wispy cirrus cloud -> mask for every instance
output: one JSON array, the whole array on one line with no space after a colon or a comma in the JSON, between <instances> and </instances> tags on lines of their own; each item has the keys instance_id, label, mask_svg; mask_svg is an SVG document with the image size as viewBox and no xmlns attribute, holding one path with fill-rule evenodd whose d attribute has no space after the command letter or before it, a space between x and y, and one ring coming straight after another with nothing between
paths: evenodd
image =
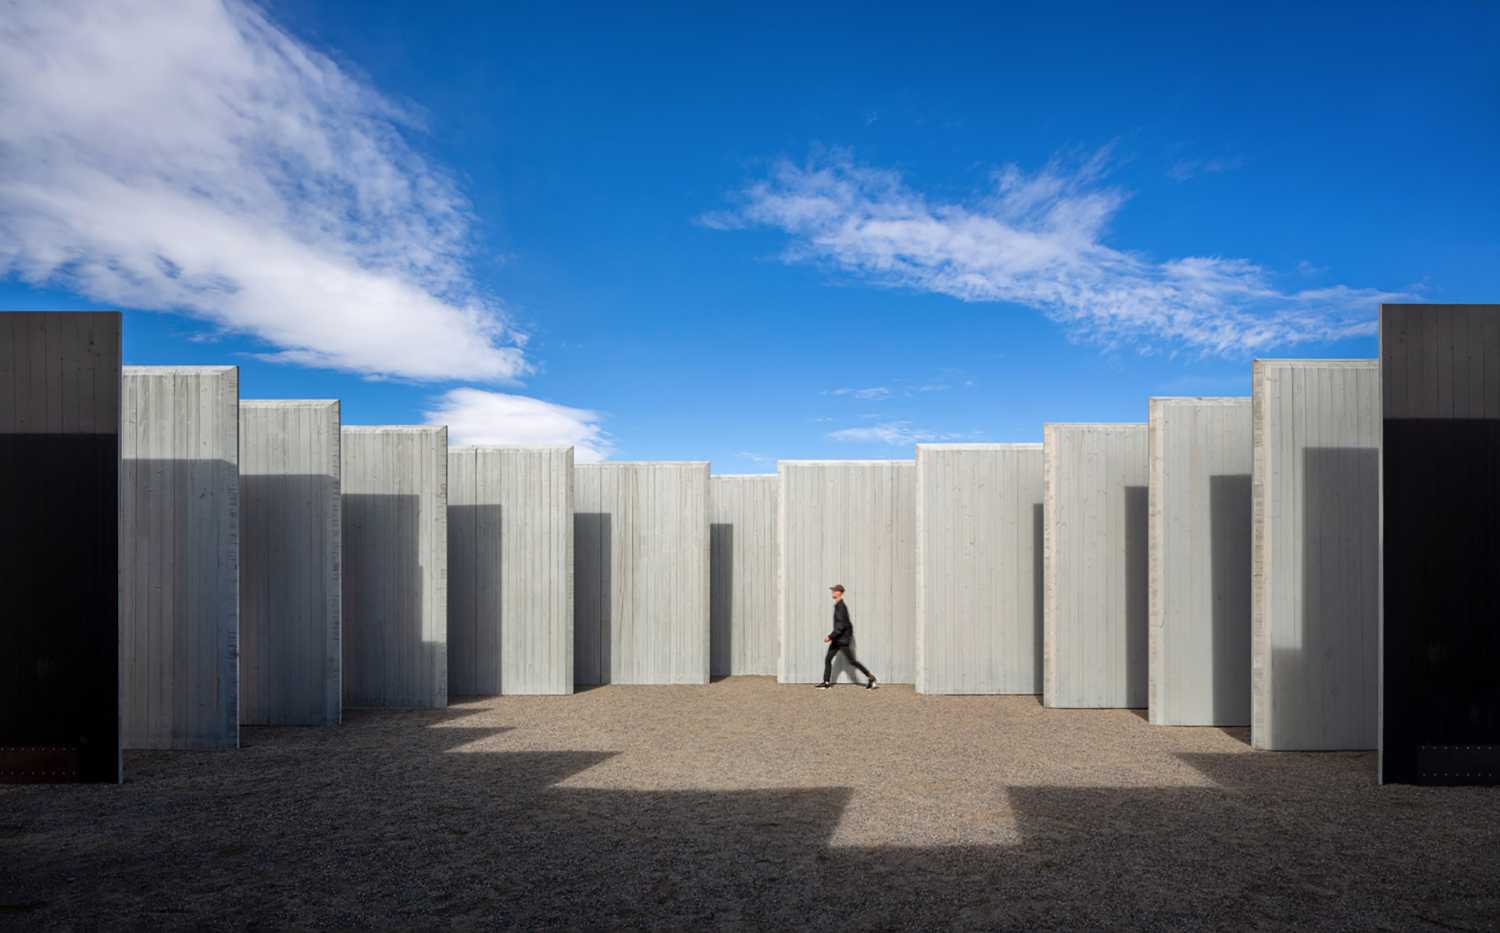
<instances>
[{"instance_id":1,"label":"wispy cirrus cloud","mask_svg":"<svg viewBox=\"0 0 1500 933\"><path fill-rule=\"evenodd\" d=\"M860 165L845 151L822 154L801 165L780 161L768 177L740 192L734 209L707 214L700 221L715 230L759 226L781 230L792 239L783 256L786 261L823 263L876 284L945 294L967 302L1003 302L1032 307L1065 326L1073 336L1109 347L1133 345L1146 352L1160 345L1220 354L1245 354L1267 348L1374 334L1378 303L1410 297L1406 293L1340 285L1318 289L1282 290L1264 267L1243 258L1190 256L1158 261L1104 242L1109 224L1127 202L1127 193L1105 182L1111 154L1107 147L1082 160L1055 159L1033 174L1011 164L993 173L989 188L966 201L936 200L913 189L896 172Z\"/></svg>"},{"instance_id":2,"label":"wispy cirrus cloud","mask_svg":"<svg viewBox=\"0 0 1500 933\"><path fill-rule=\"evenodd\" d=\"M468 268L472 221L468 204L450 178L413 151L405 136L419 128L413 115L270 21L257 7L241 0L112 0L108 3L51 0L0 5L0 276L65 287L98 301L145 309L179 311L271 344L270 359L372 375L415 379L514 380L528 371L523 335L511 330L499 305L476 286Z\"/></svg>"},{"instance_id":3,"label":"wispy cirrus cloud","mask_svg":"<svg viewBox=\"0 0 1500 933\"><path fill-rule=\"evenodd\" d=\"M574 446L575 462L598 462L608 458L613 451L613 442L601 425L602 416L597 412L560 405L529 397L472 388L457 388L444 393L425 414L426 424L448 425L450 445L545 446Z\"/></svg>"},{"instance_id":4,"label":"wispy cirrus cloud","mask_svg":"<svg viewBox=\"0 0 1500 933\"><path fill-rule=\"evenodd\" d=\"M875 443L898 446L957 439L963 435L936 431L915 427L910 421L896 420L866 426L841 429L829 433L827 437L833 441L859 443Z\"/></svg>"},{"instance_id":5,"label":"wispy cirrus cloud","mask_svg":"<svg viewBox=\"0 0 1500 933\"><path fill-rule=\"evenodd\" d=\"M890 397L892 391L887 387L881 386L859 388L843 387L831 390L827 393L834 396L845 396L860 400L880 400Z\"/></svg>"},{"instance_id":6,"label":"wispy cirrus cloud","mask_svg":"<svg viewBox=\"0 0 1500 933\"><path fill-rule=\"evenodd\" d=\"M1168 170L1167 175L1176 181L1186 181L1201 175L1221 174L1237 170L1245 166L1248 160L1243 156L1229 156L1203 159L1184 159L1176 161Z\"/></svg>"}]
</instances>

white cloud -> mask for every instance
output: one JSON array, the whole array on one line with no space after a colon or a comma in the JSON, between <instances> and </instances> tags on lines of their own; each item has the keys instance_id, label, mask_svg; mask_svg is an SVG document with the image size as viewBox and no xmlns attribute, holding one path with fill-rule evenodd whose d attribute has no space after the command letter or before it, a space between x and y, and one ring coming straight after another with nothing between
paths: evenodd
<instances>
[{"instance_id":1,"label":"white cloud","mask_svg":"<svg viewBox=\"0 0 1500 933\"><path fill-rule=\"evenodd\" d=\"M403 139L415 120L323 55L300 43L241 0L112 0L108 3L51 1L0 5L0 275L69 288L102 303L186 312L228 331L254 335L274 347L270 359L376 375L423 379L513 380L527 371L522 336L509 330L498 307L478 292L466 269L471 223L468 205L450 180L419 157Z\"/></svg>"},{"instance_id":2,"label":"white cloud","mask_svg":"<svg viewBox=\"0 0 1500 933\"><path fill-rule=\"evenodd\" d=\"M868 426L842 429L831 432L826 436L833 440L843 442L868 443L878 443L896 446L907 446L919 443L957 439L961 435L931 431L914 427L909 421L890 421Z\"/></svg>"},{"instance_id":3,"label":"white cloud","mask_svg":"<svg viewBox=\"0 0 1500 933\"><path fill-rule=\"evenodd\" d=\"M1378 303L1410 297L1403 293L1347 287L1297 291L1278 290L1266 269L1244 258L1186 257L1159 262L1105 244L1106 226L1126 202L1126 193L1103 183L1110 155L1107 148L1078 164L1055 160L1033 175L1012 165L994 173L992 189L966 203L934 201L907 186L897 173L857 165L847 154L835 153L802 166L779 162L769 178L743 191L736 211L711 218L717 228L764 224L792 237L784 259L827 263L878 284L941 293L969 302L1010 302L1040 310L1079 337L1108 347L1133 344L1145 350L1160 342L1211 353L1240 354L1277 346L1374 334Z\"/></svg>"},{"instance_id":4,"label":"white cloud","mask_svg":"<svg viewBox=\"0 0 1500 933\"><path fill-rule=\"evenodd\" d=\"M1220 174L1237 170L1243 167L1248 162L1243 155L1219 158L1179 160L1170 167L1167 174L1175 180L1186 181L1202 174Z\"/></svg>"},{"instance_id":5,"label":"white cloud","mask_svg":"<svg viewBox=\"0 0 1500 933\"><path fill-rule=\"evenodd\" d=\"M470 388L457 388L447 392L437 400L436 407L424 413L426 424L448 425L450 445L545 446L574 446L576 462L589 463L607 459L613 451L613 442L600 425L601 415L593 411L568 407L529 397Z\"/></svg>"},{"instance_id":6,"label":"white cloud","mask_svg":"<svg viewBox=\"0 0 1500 933\"><path fill-rule=\"evenodd\" d=\"M861 400L879 400L887 398L892 394L888 387L881 386L864 388L851 388L845 387L832 390L830 394L837 396L846 396Z\"/></svg>"}]
</instances>

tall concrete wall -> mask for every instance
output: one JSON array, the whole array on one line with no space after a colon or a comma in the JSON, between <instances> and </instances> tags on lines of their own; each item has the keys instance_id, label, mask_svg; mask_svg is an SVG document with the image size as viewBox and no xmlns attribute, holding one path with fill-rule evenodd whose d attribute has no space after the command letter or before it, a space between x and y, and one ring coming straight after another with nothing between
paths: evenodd
<instances>
[{"instance_id":1,"label":"tall concrete wall","mask_svg":"<svg viewBox=\"0 0 1500 933\"><path fill-rule=\"evenodd\" d=\"M1380 435L1379 369L1375 361L1260 361L1254 362L1254 439L1252 597L1252 744L1261 749L1368 749L1376 746L1377 721L1378 467Z\"/></svg>"},{"instance_id":2,"label":"tall concrete wall","mask_svg":"<svg viewBox=\"0 0 1500 933\"><path fill-rule=\"evenodd\" d=\"M1042 614L1043 456L1042 444L996 444L988 445L918 445L916 453L917 578L916 685L918 692L933 694L1038 694L1041 689Z\"/></svg>"},{"instance_id":3,"label":"tall concrete wall","mask_svg":"<svg viewBox=\"0 0 1500 933\"><path fill-rule=\"evenodd\" d=\"M713 675L775 675L780 651L777 611L778 540L776 531L779 481L776 475L711 476L711 671Z\"/></svg>"},{"instance_id":4,"label":"tall concrete wall","mask_svg":"<svg viewBox=\"0 0 1500 933\"><path fill-rule=\"evenodd\" d=\"M1154 398L1150 400L1149 565L1149 719L1154 724L1244 726L1250 721L1251 398Z\"/></svg>"},{"instance_id":5,"label":"tall concrete wall","mask_svg":"<svg viewBox=\"0 0 1500 933\"><path fill-rule=\"evenodd\" d=\"M0 783L73 781L114 782L121 780L118 612L121 338L119 313L0 312L0 559L4 611L0 613Z\"/></svg>"},{"instance_id":6,"label":"tall concrete wall","mask_svg":"<svg viewBox=\"0 0 1500 933\"><path fill-rule=\"evenodd\" d=\"M1382 482L1380 741L1380 780L1433 784L1500 784L1500 625L1500 603L1494 577L1500 565L1500 327L1500 305L1384 305L1381 312Z\"/></svg>"},{"instance_id":7,"label":"tall concrete wall","mask_svg":"<svg viewBox=\"0 0 1500 933\"><path fill-rule=\"evenodd\" d=\"M341 721L342 545L340 467L340 408L338 400L241 402L239 449L241 526L240 578L240 720L246 725L335 725Z\"/></svg>"},{"instance_id":8,"label":"tall concrete wall","mask_svg":"<svg viewBox=\"0 0 1500 933\"><path fill-rule=\"evenodd\" d=\"M448 666L450 695L537 694L569 694L573 692L573 627L574 465L572 448L462 448L449 449L448 561Z\"/></svg>"},{"instance_id":9,"label":"tall concrete wall","mask_svg":"<svg viewBox=\"0 0 1500 933\"><path fill-rule=\"evenodd\" d=\"M575 467L575 569L574 582L575 684L613 684L708 683L710 674L709 465L705 462L587 464Z\"/></svg>"},{"instance_id":10,"label":"tall concrete wall","mask_svg":"<svg viewBox=\"0 0 1500 933\"><path fill-rule=\"evenodd\" d=\"M345 707L443 708L447 703L447 428L407 426L349 427L342 428L343 544L343 678Z\"/></svg>"},{"instance_id":11,"label":"tall concrete wall","mask_svg":"<svg viewBox=\"0 0 1500 933\"><path fill-rule=\"evenodd\" d=\"M1045 426L1044 623L1044 703L1052 707L1141 708L1148 704L1148 430L1145 424L1054 424Z\"/></svg>"},{"instance_id":12,"label":"tall concrete wall","mask_svg":"<svg viewBox=\"0 0 1500 933\"><path fill-rule=\"evenodd\" d=\"M237 747L239 722L239 579L238 368L222 367L124 367L122 389L123 412L120 531L120 655L123 745L127 748L168 749Z\"/></svg>"},{"instance_id":13,"label":"tall concrete wall","mask_svg":"<svg viewBox=\"0 0 1500 933\"><path fill-rule=\"evenodd\" d=\"M828 587L839 582L847 587L846 599L854 629L853 648L860 661L885 683L913 683L915 675L915 583L915 463L907 461L781 461L778 465L781 487L779 527L781 538L781 656L778 677L782 683L816 683L822 679L825 647L821 639L832 629L832 604ZM834 668L834 679L861 680L840 656Z\"/></svg>"}]
</instances>

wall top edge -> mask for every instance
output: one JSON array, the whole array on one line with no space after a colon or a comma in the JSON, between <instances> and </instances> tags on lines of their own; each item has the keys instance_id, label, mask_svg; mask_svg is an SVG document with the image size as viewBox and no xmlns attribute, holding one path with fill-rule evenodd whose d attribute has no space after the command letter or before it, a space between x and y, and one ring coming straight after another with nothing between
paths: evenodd
<instances>
[{"instance_id":1,"label":"wall top edge","mask_svg":"<svg viewBox=\"0 0 1500 933\"><path fill-rule=\"evenodd\" d=\"M1381 309L1392 308L1408 309L1417 308L1450 309L1462 309L1466 310L1485 309L1491 309L1500 312L1500 304L1490 303L1431 303L1409 302L1399 302L1397 303L1384 303L1380 305Z\"/></svg>"},{"instance_id":2,"label":"wall top edge","mask_svg":"<svg viewBox=\"0 0 1500 933\"><path fill-rule=\"evenodd\" d=\"M1148 422L1130 423L1053 423L1049 422L1044 424L1044 429L1051 430L1061 429L1070 430L1119 430L1124 431L1149 428Z\"/></svg>"},{"instance_id":3,"label":"wall top edge","mask_svg":"<svg viewBox=\"0 0 1500 933\"><path fill-rule=\"evenodd\" d=\"M841 466L867 466L914 465L914 459L866 459L862 460L777 460L778 468L782 466L812 466L816 465Z\"/></svg>"},{"instance_id":4,"label":"wall top edge","mask_svg":"<svg viewBox=\"0 0 1500 933\"><path fill-rule=\"evenodd\" d=\"M756 480L775 480L779 478L775 473L769 474L712 474L710 478L715 479Z\"/></svg>"},{"instance_id":5,"label":"wall top edge","mask_svg":"<svg viewBox=\"0 0 1500 933\"><path fill-rule=\"evenodd\" d=\"M142 376L153 375L220 375L238 371L238 367L234 365L188 366L133 366L122 366L122 374Z\"/></svg>"},{"instance_id":6,"label":"wall top edge","mask_svg":"<svg viewBox=\"0 0 1500 933\"><path fill-rule=\"evenodd\" d=\"M410 425L354 425L346 424L341 427L343 432L362 433L400 433L435 434L447 431L447 426L441 425L428 426Z\"/></svg>"},{"instance_id":7,"label":"wall top edge","mask_svg":"<svg viewBox=\"0 0 1500 933\"><path fill-rule=\"evenodd\" d=\"M512 451L564 453L575 449L570 445L563 446L555 445L536 445L515 444L511 445L449 445L449 453L462 452L507 452Z\"/></svg>"},{"instance_id":8,"label":"wall top edge","mask_svg":"<svg viewBox=\"0 0 1500 933\"><path fill-rule=\"evenodd\" d=\"M597 468L647 466L678 466L709 467L710 461L704 460L660 460L658 461L611 461L596 463L577 464L577 468Z\"/></svg>"},{"instance_id":9,"label":"wall top edge","mask_svg":"<svg viewBox=\"0 0 1500 933\"><path fill-rule=\"evenodd\" d=\"M929 450L943 451L952 450L998 451L1013 450L1041 450L1044 445L1040 442L998 442L994 443L920 443L916 445L918 451Z\"/></svg>"},{"instance_id":10,"label":"wall top edge","mask_svg":"<svg viewBox=\"0 0 1500 933\"><path fill-rule=\"evenodd\" d=\"M1327 367L1372 368L1378 367L1380 361L1376 358L1362 359L1273 359L1255 359L1252 365L1260 367L1273 366L1296 367L1314 367L1323 366Z\"/></svg>"},{"instance_id":11,"label":"wall top edge","mask_svg":"<svg viewBox=\"0 0 1500 933\"><path fill-rule=\"evenodd\" d=\"M1151 404L1222 406L1250 404L1253 399L1249 394L1244 396L1153 396L1148 399Z\"/></svg>"},{"instance_id":12,"label":"wall top edge","mask_svg":"<svg viewBox=\"0 0 1500 933\"><path fill-rule=\"evenodd\" d=\"M240 404L245 407L271 409L276 408L325 408L339 405L339 400L335 399L275 400L249 399L241 399Z\"/></svg>"}]
</instances>

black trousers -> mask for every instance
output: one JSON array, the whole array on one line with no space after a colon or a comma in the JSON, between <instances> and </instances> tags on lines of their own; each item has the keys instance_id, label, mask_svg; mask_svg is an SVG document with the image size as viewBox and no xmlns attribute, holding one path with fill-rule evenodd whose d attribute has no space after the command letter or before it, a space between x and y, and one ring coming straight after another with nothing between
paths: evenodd
<instances>
[{"instance_id":1,"label":"black trousers","mask_svg":"<svg viewBox=\"0 0 1500 933\"><path fill-rule=\"evenodd\" d=\"M857 660L850 646L846 645L830 645L825 656L825 663L823 679L824 683L831 683L832 663L838 653L842 652L850 664L861 672L869 679L873 680L874 676Z\"/></svg>"}]
</instances>

